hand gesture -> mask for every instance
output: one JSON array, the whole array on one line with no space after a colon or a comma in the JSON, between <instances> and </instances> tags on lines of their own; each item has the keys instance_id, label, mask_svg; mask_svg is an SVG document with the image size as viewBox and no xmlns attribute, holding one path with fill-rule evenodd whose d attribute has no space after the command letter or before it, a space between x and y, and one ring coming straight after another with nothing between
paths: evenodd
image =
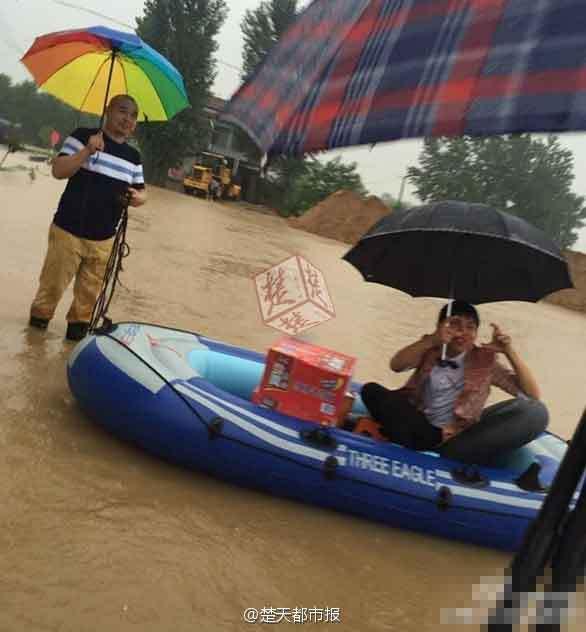
<instances>
[{"instance_id":1,"label":"hand gesture","mask_svg":"<svg viewBox=\"0 0 586 632\"><path fill-rule=\"evenodd\" d=\"M126 194L128 197L128 202L129 206L134 206L132 207L140 206L141 201L139 191L133 187L129 187L126 192Z\"/></svg>"},{"instance_id":2,"label":"hand gesture","mask_svg":"<svg viewBox=\"0 0 586 632\"><path fill-rule=\"evenodd\" d=\"M446 319L439 323L433 335L436 345L449 344L453 338L455 334L454 330L451 326L450 319Z\"/></svg>"},{"instance_id":3,"label":"hand gesture","mask_svg":"<svg viewBox=\"0 0 586 632\"><path fill-rule=\"evenodd\" d=\"M447 424L441 427L442 437L442 443L448 440L457 434L458 429L456 423L452 421Z\"/></svg>"},{"instance_id":4,"label":"hand gesture","mask_svg":"<svg viewBox=\"0 0 586 632\"><path fill-rule=\"evenodd\" d=\"M94 155L97 151L104 151L104 142L102 129L94 135L90 136L87 142L86 147L90 155Z\"/></svg>"},{"instance_id":5,"label":"hand gesture","mask_svg":"<svg viewBox=\"0 0 586 632\"><path fill-rule=\"evenodd\" d=\"M502 332L498 325L491 323L493 330L491 342L482 344L483 348L491 350L497 353L504 353L506 354L510 352L512 343L510 336Z\"/></svg>"}]
</instances>

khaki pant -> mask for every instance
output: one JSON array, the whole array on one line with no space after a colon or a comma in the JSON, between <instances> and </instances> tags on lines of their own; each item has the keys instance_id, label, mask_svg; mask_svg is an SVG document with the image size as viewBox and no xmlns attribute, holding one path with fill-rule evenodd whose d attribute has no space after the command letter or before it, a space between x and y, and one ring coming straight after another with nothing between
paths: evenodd
<instances>
[{"instance_id":1,"label":"khaki pant","mask_svg":"<svg viewBox=\"0 0 586 632\"><path fill-rule=\"evenodd\" d=\"M52 224L49 230L48 249L40 276L38 290L31 306L31 316L49 320L53 317L56 308L66 289L75 277L73 290L74 298L66 317L68 322L89 322L96 300L101 289L106 266L110 255L114 238L101 241L82 239Z\"/></svg>"}]
</instances>

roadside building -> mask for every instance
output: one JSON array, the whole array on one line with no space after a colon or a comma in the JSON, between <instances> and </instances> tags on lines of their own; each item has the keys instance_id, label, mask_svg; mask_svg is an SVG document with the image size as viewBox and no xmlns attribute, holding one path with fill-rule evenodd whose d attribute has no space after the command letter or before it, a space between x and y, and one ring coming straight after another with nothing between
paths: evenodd
<instances>
[{"instance_id":1,"label":"roadside building","mask_svg":"<svg viewBox=\"0 0 586 632\"><path fill-rule=\"evenodd\" d=\"M232 171L232 181L242 188L242 199L252 203L257 202L258 194L258 182L261 170L261 160L262 156L255 144L240 128L224 121L220 121L219 117L227 102L219 97L211 96L203 112L207 123L203 126L207 131L207 137L201 140L201 147L208 156L213 155L229 167ZM185 157L182 167L184 172L189 174L193 165L198 162L198 155L194 155ZM175 187L179 187L178 177L171 177L179 172L176 166L170 173L170 179L176 179Z\"/></svg>"},{"instance_id":2,"label":"roadside building","mask_svg":"<svg viewBox=\"0 0 586 632\"><path fill-rule=\"evenodd\" d=\"M236 182L242 186L243 198L248 201L255 203L257 196L257 184L260 176L262 156L258 148L249 136L238 127L224 121L219 121L218 118L227 103L224 99L214 96L209 99L208 104L204 111L210 122L211 135L208 151L225 156L233 170Z\"/></svg>"}]
</instances>

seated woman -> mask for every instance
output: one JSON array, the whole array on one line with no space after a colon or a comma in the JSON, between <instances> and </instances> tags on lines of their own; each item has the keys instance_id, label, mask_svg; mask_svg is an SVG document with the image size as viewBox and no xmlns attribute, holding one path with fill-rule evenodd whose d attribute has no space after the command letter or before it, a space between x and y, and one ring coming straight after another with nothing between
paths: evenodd
<instances>
[{"instance_id":1,"label":"seated woman","mask_svg":"<svg viewBox=\"0 0 586 632\"><path fill-rule=\"evenodd\" d=\"M480 320L474 306L461 301L453 301L451 317L447 317L448 304L440 312L435 332L404 348L394 355L390 363L391 369L398 372L417 369L402 389L391 391L376 383L367 383L362 387L361 398L372 416L382 424L381 432L393 442L415 450L436 450L443 456L471 463L489 463L493 457L521 446L537 437L548 425L548 413L540 398L539 388L530 370L514 349L510 338L494 323L492 341L480 346L475 345ZM497 386L515 398L484 409L491 385ZM497 358L500 353L508 359L511 369L505 368ZM447 344L446 360L441 360L441 346Z\"/></svg>"}]
</instances>

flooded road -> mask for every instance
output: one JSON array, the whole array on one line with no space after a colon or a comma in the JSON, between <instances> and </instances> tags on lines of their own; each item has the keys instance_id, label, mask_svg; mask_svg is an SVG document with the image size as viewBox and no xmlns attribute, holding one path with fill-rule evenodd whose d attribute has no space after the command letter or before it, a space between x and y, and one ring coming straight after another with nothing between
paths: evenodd
<instances>
[{"instance_id":1,"label":"flooded road","mask_svg":"<svg viewBox=\"0 0 586 632\"><path fill-rule=\"evenodd\" d=\"M472 606L472 585L501 572L511 558L508 554L393 529L348 516L238 488L196 473L174 468L116 440L88 421L75 405L66 382L65 365L73 345L63 341L69 292L46 333L27 329L28 312L45 250L47 230L63 184L54 180L40 167L33 182L26 171L0 172L0 204L3 223L0 275L0 500L0 631L201 631L252 629L241 620L245 608L299 608L338 609L343 630L414 632L440 629L441 610ZM215 204L152 188L148 206L131 211L128 239L132 250L109 315L115 320L141 320L189 330L264 352L279 334L261 323L251 276L295 253L302 255L323 271L336 309L336 318L302 335L306 339L358 357L355 378L399 386L406 378L388 373L388 357L396 348L431 330L441 301L416 299L381 286L364 284L356 270L340 259L348 246L290 228L277 217L228 205ZM500 324L535 371L552 418L551 428L565 437L571 436L586 401L583 376L586 363L586 316L547 304L500 303L481 307L481 342L490 338L490 321ZM341 624L306 623L308 629L338 630ZM276 629L290 629L294 624L280 623Z\"/></svg>"}]
</instances>

